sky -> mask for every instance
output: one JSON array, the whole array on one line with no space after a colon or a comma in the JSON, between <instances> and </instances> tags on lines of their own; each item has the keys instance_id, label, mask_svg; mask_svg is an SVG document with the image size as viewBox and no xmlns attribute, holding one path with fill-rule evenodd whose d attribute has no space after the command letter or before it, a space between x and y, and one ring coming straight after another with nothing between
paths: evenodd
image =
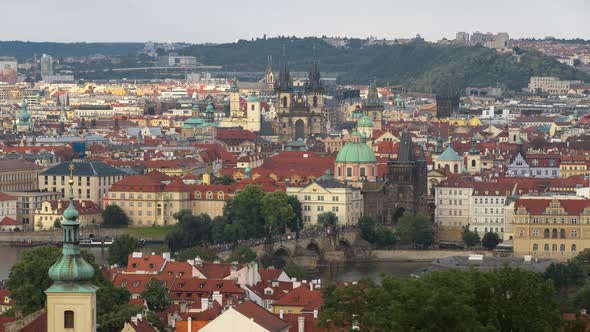
<instances>
[{"instance_id":1,"label":"sky","mask_svg":"<svg viewBox=\"0 0 590 332\"><path fill-rule=\"evenodd\" d=\"M457 31L508 32L512 38L553 36L560 38L579 38L590 39L590 0L364 0L360 1L344 0L216 0L99 0L91 1L69 0L1 0L0 40L53 41L57 42L104 41L116 42L127 41L188 42L195 43L212 42L216 43L261 37L265 34L269 37L281 35L309 36L374 37L390 39L414 37L417 33L431 42L445 38L452 39Z\"/></svg>"}]
</instances>

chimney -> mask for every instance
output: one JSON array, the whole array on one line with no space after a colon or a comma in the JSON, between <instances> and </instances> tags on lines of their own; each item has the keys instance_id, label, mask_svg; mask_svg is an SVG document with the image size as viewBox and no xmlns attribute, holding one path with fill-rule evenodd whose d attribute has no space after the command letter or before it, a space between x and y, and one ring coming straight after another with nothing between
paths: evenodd
<instances>
[{"instance_id":1,"label":"chimney","mask_svg":"<svg viewBox=\"0 0 590 332\"><path fill-rule=\"evenodd\" d=\"M280 319L284 319L284 310L282 309L280 310L279 311L279 317Z\"/></svg>"},{"instance_id":2,"label":"chimney","mask_svg":"<svg viewBox=\"0 0 590 332\"><path fill-rule=\"evenodd\" d=\"M198 255L195 259L195 265L201 266L203 265L203 261L202 260Z\"/></svg>"},{"instance_id":3,"label":"chimney","mask_svg":"<svg viewBox=\"0 0 590 332\"><path fill-rule=\"evenodd\" d=\"M187 330L188 332L192 332L192 318L190 317L189 316L187 322L188 322L187 326L188 324L188 328Z\"/></svg>"},{"instance_id":4,"label":"chimney","mask_svg":"<svg viewBox=\"0 0 590 332\"><path fill-rule=\"evenodd\" d=\"M218 291L214 291L212 296L212 300L215 301L217 301L219 304L223 306L222 301L223 295Z\"/></svg>"},{"instance_id":5,"label":"chimney","mask_svg":"<svg viewBox=\"0 0 590 332\"><path fill-rule=\"evenodd\" d=\"M201 300L201 309L204 310L208 309L209 307L209 301L208 297L202 297Z\"/></svg>"},{"instance_id":6,"label":"chimney","mask_svg":"<svg viewBox=\"0 0 590 332\"><path fill-rule=\"evenodd\" d=\"M318 318L318 311L316 308L313 312L313 316L314 318Z\"/></svg>"},{"instance_id":7,"label":"chimney","mask_svg":"<svg viewBox=\"0 0 590 332\"><path fill-rule=\"evenodd\" d=\"M304 316L299 316L297 320L298 320L298 332L304 332L305 330L305 320ZM190 332L190 330L188 331Z\"/></svg>"},{"instance_id":8,"label":"chimney","mask_svg":"<svg viewBox=\"0 0 590 332\"><path fill-rule=\"evenodd\" d=\"M314 289L314 285L311 281L309 284L310 291L313 291Z\"/></svg>"}]
</instances>

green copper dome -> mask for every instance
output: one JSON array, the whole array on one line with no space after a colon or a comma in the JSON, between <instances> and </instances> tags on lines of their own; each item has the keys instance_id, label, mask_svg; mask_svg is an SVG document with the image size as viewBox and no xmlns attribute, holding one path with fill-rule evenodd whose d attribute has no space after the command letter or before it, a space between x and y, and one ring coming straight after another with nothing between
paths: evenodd
<instances>
[{"instance_id":1,"label":"green copper dome","mask_svg":"<svg viewBox=\"0 0 590 332\"><path fill-rule=\"evenodd\" d=\"M251 95L247 98L247 102L259 102L259 99L254 91L253 91Z\"/></svg>"},{"instance_id":2,"label":"green copper dome","mask_svg":"<svg viewBox=\"0 0 590 332\"><path fill-rule=\"evenodd\" d=\"M357 127L370 127L370 128L374 127L374 123L373 122L367 115L363 115L357 122Z\"/></svg>"},{"instance_id":3,"label":"green copper dome","mask_svg":"<svg viewBox=\"0 0 590 332\"><path fill-rule=\"evenodd\" d=\"M366 143L362 142L362 136L358 131L353 132L351 142L348 142L340 151L337 156L336 161L338 163L376 163L376 158L374 153L372 150Z\"/></svg>"},{"instance_id":4,"label":"green copper dome","mask_svg":"<svg viewBox=\"0 0 590 332\"><path fill-rule=\"evenodd\" d=\"M215 110L215 108L211 102L207 105L207 106L205 111L208 112L214 112Z\"/></svg>"},{"instance_id":5,"label":"green copper dome","mask_svg":"<svg viewBox=\"0 0 590 332\"><path fill-rule=\"evenodd\" d=\"M186 120L185 120L183 124L201 124L205 122L205 120L201 118L190 118Z\"/></svg>"},{"instance_id":6,"label":"green copper dome","mask_svg":"<svg viewBox=\"0 0 590 332\"><path fill-rule=\"evenodd\" d=\"M463 158L449 145L444 151L437 159L437 161L463 161Z\"/></svg>"}]
</instances>

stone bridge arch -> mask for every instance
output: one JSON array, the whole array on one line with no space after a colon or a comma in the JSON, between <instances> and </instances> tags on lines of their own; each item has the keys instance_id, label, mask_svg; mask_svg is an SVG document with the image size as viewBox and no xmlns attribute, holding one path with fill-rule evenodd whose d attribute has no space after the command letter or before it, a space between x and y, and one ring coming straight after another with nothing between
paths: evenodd
<instances>
[{"instance_id":1,"label":"stone bridge arch","mask_svg":"<svg viewBox=\"0 0 590 332\"><path fill-rule=\"evenodd\" d=\"M322 250L321 251L321 247L317 242L313 241L310 241L305 248L307 250L315 254L315 256L321 256Z\"/></svg>"},{"instance_id":2,"label":"stone bridge arch","mask_svg":"<svg viewBox=\"0 0 590 332\"><path fill-rule=\"evenodd\" d=\"M283 258L288 258L292 256L292 253L290 249L284 246L279 246L279 247L274 249L273 251L273 255Z\"/></svg>"}]
</instances>

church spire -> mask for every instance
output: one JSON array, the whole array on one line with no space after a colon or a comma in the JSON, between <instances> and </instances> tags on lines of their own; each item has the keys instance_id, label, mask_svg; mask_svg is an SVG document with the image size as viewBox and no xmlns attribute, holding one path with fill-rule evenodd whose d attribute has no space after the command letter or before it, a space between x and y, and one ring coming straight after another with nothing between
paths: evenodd
<instances>
[{"instance_id":1,"label":"church spire","mask_svg":"<svg viewBox=\"0 0 590 332\"><path fill-rule=\"evenodd\" d=\"M287 60L285 53L285 47L283 44L283 57L281 61L281 66L277 88L278 91L283 92L290 92L292 89L292 83L288 67Z\"/></svg>"},{"instance_id":2,"label":"church spire","mask_svg":"<svg viewBox=\"0 0 590 332\"><path fill-rule=\"evenodd\" d=\"M476 155L476 154L480 154L480 152L477 146L477 139L475 131L474 131L472 136L471 143L471 150L470 148L469 154Z\"/></svg>"},{"instance_id":3,"label":"church spire","mask_svg":"<svg viewBox=\"0 0 590 332\"><path fill-rule=\"evenodd\" d=\"M80 255L79 238L80 234L79 229L80 223L77 221L79 217L79 213L75 207L74 201L73 186L74 182L73 175L75 166L72 162L69 167L70 172L69 187L69 204L63 213L64 222L62 223L63 233L63 246L61 259L54 264L49 270L49 276L55 283L53 287L60 283L75 283L88 281L94 276L94 268Z\"/></svg>"},{"instance_id":4,"label":"church spire","mask_svg":"<svg viewBox=\"0 0 590 332\"><path fill-rule=\"evenodd\" d=\"M319 61L316 55L315 56L315 51L316 49L314 44L314 59L312 60L312 64L309 73L308 80L308 84L306 88L306 92L320 92L322 89L321 79L319 67Z\"/></svg>"},{"instance_id":5,"label":"church spire","mask_svg":"<svg viewBox=\"0 0 590 332\"><path fill-rule=\"evenodd\" d=\"M375 81L372 81L369 86L367 94L367 97L365 105L368 106L380 106L379 94L378 93L376 83Z\"/></svg>"}]
</instances>

